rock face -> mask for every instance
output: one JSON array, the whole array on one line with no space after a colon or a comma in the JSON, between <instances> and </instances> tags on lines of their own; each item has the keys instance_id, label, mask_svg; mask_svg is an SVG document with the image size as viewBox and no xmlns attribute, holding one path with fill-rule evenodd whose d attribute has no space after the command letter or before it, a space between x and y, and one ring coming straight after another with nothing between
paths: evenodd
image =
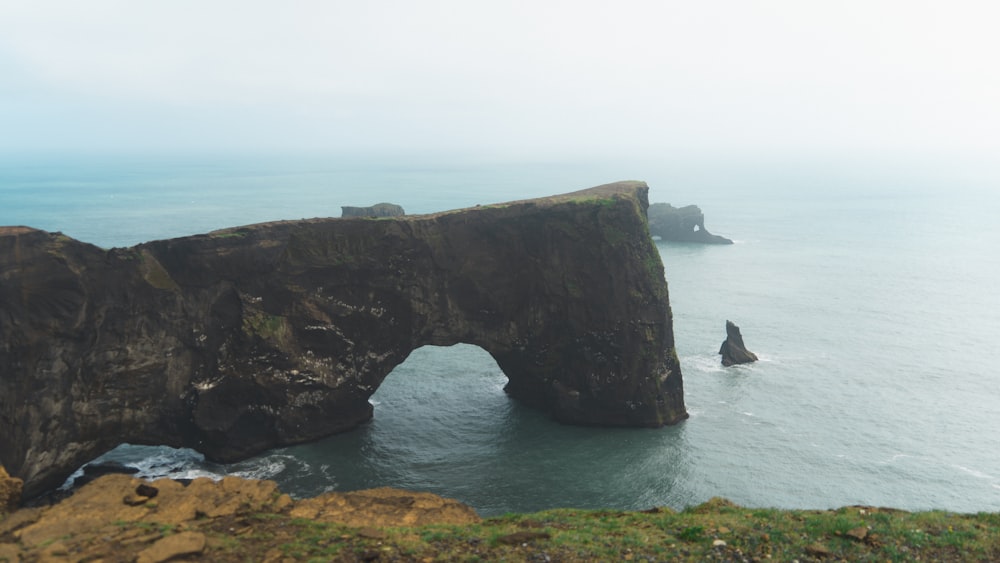
<instances>
[{"instance_id":1,"label":"rock face","mask_svg":"<svg viewBox=\"0 0 1000 563\"><path fill-rule=\"evenodd\" d=\"M704 216L701 210L695 205L676 208L666 203L657 203L651 205L648 210L649 229L652 236L658 236L663 240L682 242L693 242L711 244L733 244L733 240L717 235L712 234L704 227Z\"/></svg>"},{"instance_id":2,"label":"rock face","mask_svg":"<svg viewBox=\"0 0 1000 563\"><path fill-rule=\"evenodd\" d=\"M416 526L441 523L456 524L473 524L482 521L472 508L455 500L445 498L426 492L414 492L384 487L343 493L337 492L326 493L315 498L296 501L289 511L289 516L316 521L335 522L354 527L371 526L383 527L390 526Z\"/></svg>"},{"instance_id":3,"label":"rock face","mask_svg":"<svg viewBox=\"0 0 1000 563\"><path fill-rule=\"evenodd\" d=\"M159 563L178 558L191 556L199 554L205 549L206 537L201 533L187 531L161 538L137 555L136 563Z\"/></svg>"},{"instance_id":4,"label":"rock face","mask_svg":"<svg viewBox=\"0 0 1000 563\"><path fill-rule=\"evenodd\" d=\"M328 493L316 498L295 501L279 490L274 482L227 477L219 481L199 477L186 486L166 478L150 482L118 474L104 476L79 489L71 496L54 505L21 510L0 521L0 538L14 543L1 541L0 561L55 561L59 560L156 562L200 554L210 560L215 558L202 553L207 547L203 529L213 529L215 521L239 522L240 530L228 529L237 535L251 531L253 519L244 517L253 514L286 514L293 518L306 518L319 522L334 522L366 531L363 527L394 527L433 524L470 525L482 521L472 508L457 501L426 493L384 488L342 493Z\"/></svg>"},{"instance_id":5,"label":"rock face","mask_svg":"<svg viewBox=\"0 0 1000 563\"><path fill-rule=\"evenodd\" d=\"M405 215L404 209L399 205L388 203L381 203L368 207L360 207L342 206L342 217L393 217Z\"/></svg>"},{"instance_id":6,"label":"rock face","mask_svg":"<svg viewBox=\"0 0 1000 563\"><path fill-rule=\"evenodd\" d=\"M23 480L29 497L59 485L77 467L123 442L193 448L220 462L240 460L275 446L312 440L358 426L373 415L368 399L390 371L419 346L470 343L489 351L508 378L508 394L574 424L655 427L687 418L663 266L646 226L647 186L640 182L622 182L564 195L427 215L380 219L319 219L265 223L108 251L61 235L22 227L0 227L0 463Z\"/></svg>"},{"instance_id":7,"label":"rock face","mask_svg":"<svg viewBox=\"0 0 1000 563\"><path fill-rule=\"evenodd\" d=\"M746 349L739 327L730 321L727 320L726 326L727 338L722 344L719 353L722 357L722 364L727 367L733 365L751 363L757 361L758 357L752 352Z\"/></svg>"},{"instance_id":8,"label":"rock face","mask_svg":"<svg viewBox=\"0 0 1000 563\"><path fill-rule=\"evenodd\" d=\"M23 483L21 479L11 477L6 471L4 467L0 464L0 515L14 510L20 505L23 485Z\"/></svg>"}]
</instances>

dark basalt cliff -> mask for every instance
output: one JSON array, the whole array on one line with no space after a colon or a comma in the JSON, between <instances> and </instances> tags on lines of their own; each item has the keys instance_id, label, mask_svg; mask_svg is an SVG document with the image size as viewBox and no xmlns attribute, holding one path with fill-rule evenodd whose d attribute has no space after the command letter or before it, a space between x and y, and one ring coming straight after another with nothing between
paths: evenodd
<instances>
[{"instance_id":1,"label":"dark basalt cliff","mask_svg":"<svg viewBox=\"0 0 1000 563\"><path fill-rule=\"evenodd\" d=\"M435 214L378 219L319 219L266 223L108 251L61 235L22 227L0 227L0 464L25 481L26 497L58 485L78 466L123 442L191 447L218 461L235 461L274 446L311 440L354 427L372 417L368 399L390 371L419 346L472 343L489 352L509 379L507 392L567 423L653 427L687 418L663 266L646 226L647 186L640 182L621 182L565 195Z\"/></svg>"},{"instance_id":2,"label":"dark basalt cliff","mask_svg":"<svg viewBox=\"0 0 1000 563\"><path fill-rule=\"evenodd\" d=\"M727 338L723 342L718 353L722 356L721 360L723 365L728 367L734 365L750 363L758 361L758 357L752 352L747 349L744 343L740 328L731 321L727 320L726 325Z\"/></svg>"},{"instance_id":3,"label":"dark basalt cliff","mask_svg":"<svg viewBox=\"0 0 1000 563\"><path fill-rule=\"evenodd\" d=\"M664 240L682 242L692 242L710 244L733 244L732 240L709 232L704 226L704 214L696 204L678 208L666 203L655 203L648 208L648 217L649 229L652 236L657 236Z\"/></svg>"}]
</instances>

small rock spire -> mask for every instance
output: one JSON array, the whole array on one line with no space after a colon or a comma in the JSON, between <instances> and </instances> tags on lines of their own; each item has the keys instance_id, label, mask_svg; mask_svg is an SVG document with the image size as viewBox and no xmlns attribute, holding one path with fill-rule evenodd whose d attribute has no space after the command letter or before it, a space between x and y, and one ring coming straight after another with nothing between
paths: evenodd
<instances>
[{"instance_id":1,"label":"small rock spire","mask_svg":"<svg viewBox=\"0 0 1000 563\"><path fill-rule=\"evenodd\" d=\"M722 357L722 364L725 366L730 366L738 364L752 363L758 360L758 356L746 349L739 327L731 321L727 320L726 325L727 338L722 344L719 353Z\"/></svg>"}]
</instances>

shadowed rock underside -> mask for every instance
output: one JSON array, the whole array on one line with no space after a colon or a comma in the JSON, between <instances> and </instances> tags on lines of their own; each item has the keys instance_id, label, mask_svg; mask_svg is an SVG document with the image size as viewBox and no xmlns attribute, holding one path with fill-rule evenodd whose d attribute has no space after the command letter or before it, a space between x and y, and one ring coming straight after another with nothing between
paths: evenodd
<instances>
[{"instance_id":1,"label":"shadowed rock underside","mask_svg":"<svg viewBox=\"0 0 1000 563\"><path fill-rule=\"evenodd\" d=\"M648 187L642 182L621 182L560 196L432 214L376 219L319 219L265 223L108 251L64 236L23 227L0 227L0 461L24 481L26 497L59 485L78 466L124 442L194 448L215 461L236 461L276 446L312 440L355 427L373 416L369 398L389 372L419 346L470 343L488 351L508 378L507 393L573 424L655 427L687 418L663 267L645 223Z\"/></svg>"}]
</instances>

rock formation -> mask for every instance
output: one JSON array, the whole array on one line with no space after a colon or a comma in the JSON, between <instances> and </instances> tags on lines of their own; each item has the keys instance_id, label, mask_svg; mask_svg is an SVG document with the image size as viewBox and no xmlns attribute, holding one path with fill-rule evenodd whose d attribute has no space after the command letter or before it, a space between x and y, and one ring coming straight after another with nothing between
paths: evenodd
<instances>
[{"instance_id":1,"label":"rock formation","mask_svg":"<svg viewBox=\"0 0 1000 563\"><path fill-rule=\"evenodd\" d=\"M82 474L77 477L73 480L73 487L80 487L104 475L111 474L119 474L134 475L139 473L139 469L135 467L125 465L115 461L105 461L98 463L89 463L82 468Z\"/></svg>"},{"instance_id":2,"label":"rock formation","mask_svg":"<svg viewBox=\"0 0 1000 563\"><path fill-rule=\"evenodd\" d=\"M343 493L334 492L298 501L281 492L273 481L247 480L231 476L218 481L200 477L187 485L166 478L150 482L123 475L106 475L92 482L57 504L19 511L7 519L0 519L0 561L165 561L187 556L202 555L204 560L216 559L201 553L206 549L206 535L223 521L231 536L247 533L255 520L250 515L277 515L360 528L359 533L380 534L376 528L435 524L468 525L480 523L481 519L472 508L457 501L428 493L382 488ZM233 534L233 526L237 521L242 531Z\"/></svg>"},{"instance_id":3,"label":"rock formation","mask_svg":"<svg viewBox=\"0 0 1000 563\"><path fill-rule=\"evenodd\" d=\"M719 353L722 357L722 364L727 367L733 365L751 363L757 361L758 357L754 353L749 351L745 346L739 327L727 319L726 326L727 338L722 344Z\"/></svg>"},{"instance_id":4,"label":"rock formation","mask_svg":"<svg viewBox=\"0 0 1000 563\"><path fill-rule=\"evenodd\" d=\"M652 236L658 236L663 240L683 242L693 242L711 244L733 244L733 240L717 235L712 234L704 227L704 216L701 210L695 205L676 208L666 203L657 203L651 205L648 210L649 229Z\"/></svg>"},{"instance_id":5,"label":"rock formation","mask_svg":"<svg viewBox=\"0 0 1000 563\"><path fill-rule=\"evenodd\" d=\"M399 205L388 203L380 203L373 206L367 207L362 207L342 206L342 217L367 217L371 218L378 217L393 217L405 215L404 209Z\"/></svg>"},{"instance_id":6,"label":"rock formation","mask_svg":"<svg viewBox=\"0 0 1000 563\"><path fill-rule=\"evenodd\" d=\"M276 446L312 440L355 427L373 416L369 398L389 372L419 346L471 343L488 351L508 378L507 393L571 424L657 427L687 418L663 266L645 224L648 187L642 182L620 182L560 196L432 214L380 219L316 219L267 223L107 250L54 233L22 227L0 227L0 461L23 480L28 497L59 485L76 468L123 442L190 447L219 462L236 461Z\"/></svg>"},{"instance_id":7,"label":"rock formation","mask_svg":"<svg viewBox=\"0 0 1000 563\"><path fill-rule=\"evenodd\" d=\"M7 473L4 467L0 464L0 516L15 509L20 505L23 485L23 480L12 477Z\"/></svg>"}]
</instances>

